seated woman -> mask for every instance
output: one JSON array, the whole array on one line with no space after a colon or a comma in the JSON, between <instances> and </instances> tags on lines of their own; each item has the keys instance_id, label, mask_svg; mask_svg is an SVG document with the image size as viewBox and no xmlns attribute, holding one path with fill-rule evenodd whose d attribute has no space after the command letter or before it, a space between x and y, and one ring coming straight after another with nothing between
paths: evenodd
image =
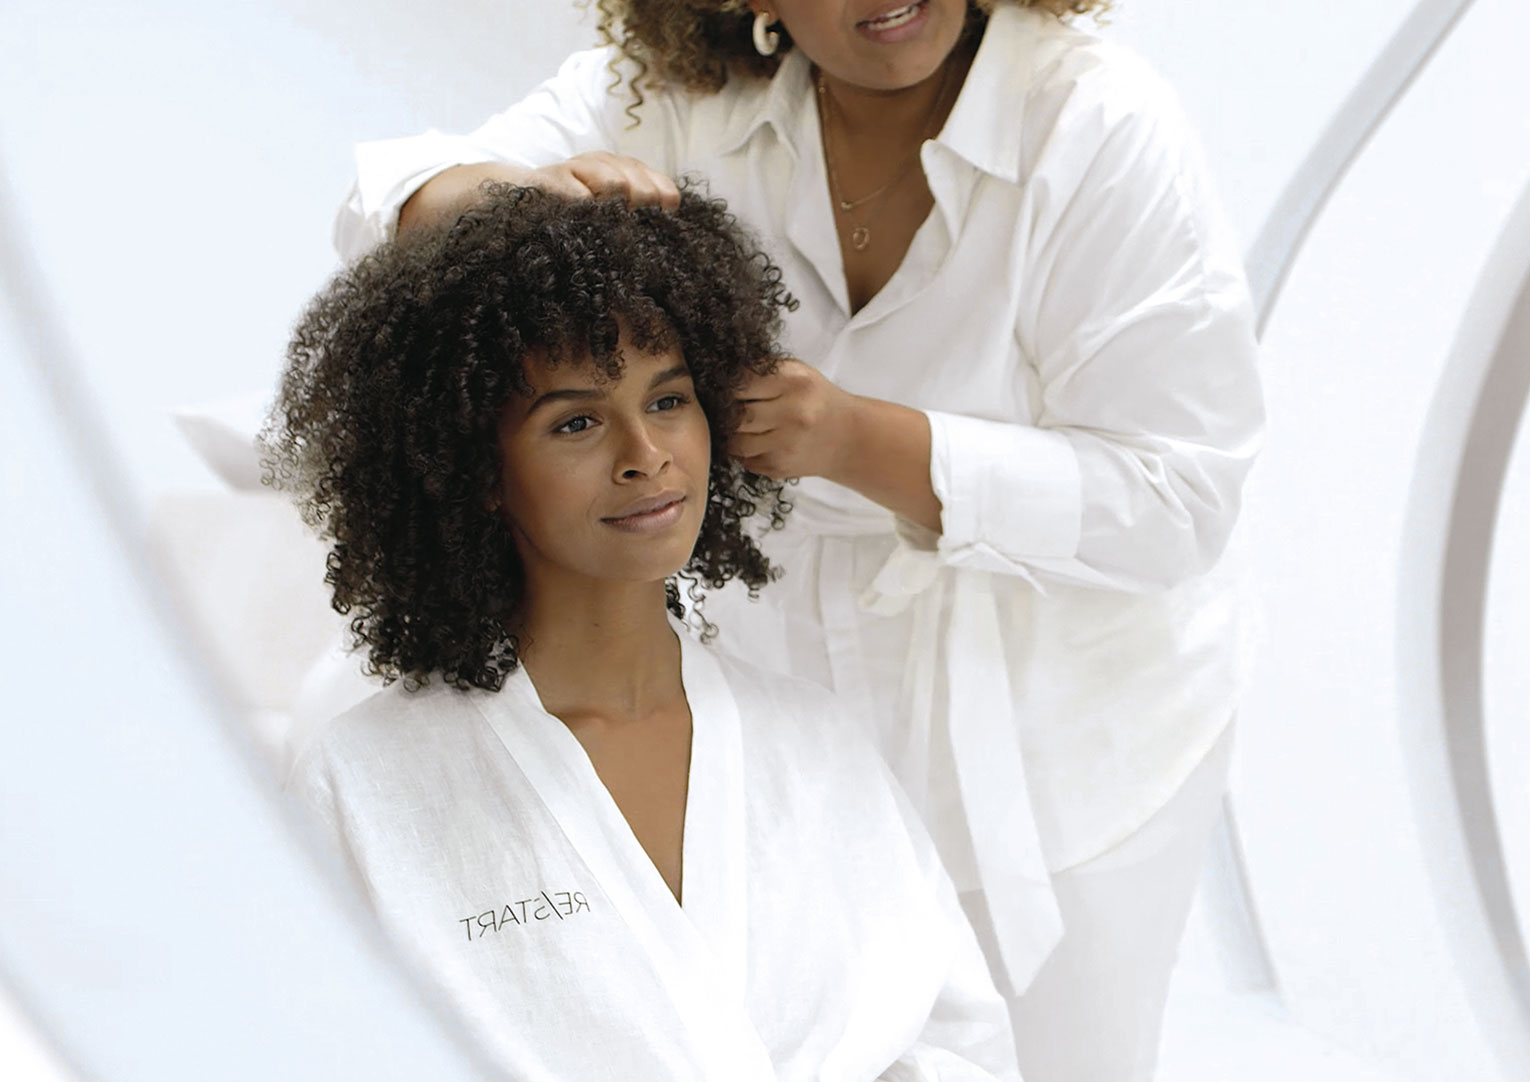
<instances>
[{"instance_id":1,"label":"seated woman","mask_svg":"<svg viewBox=\"0 0 1530 1082\"><path fill-rule=\"evenodd\" d=\"M679 581L703 630L702 590L736 578L756 589L772 576L749 531L787 513L778 484L746 472L724 455L741 383L775 364L779 309L790 304L775 268L738 233L721 205L687 193L677 211L563 200L536 190L503 188L450 229L384 247L336 278L301 321L267 438L274 482L299 492L306 517L333 541L327 580L385 689L314 735L297 757L290 785L321 821L387 929L512 1078L525 1081L1015 1079L1006 1014L944 872L855 720L828 694L714 653L685 630Z\"/></svg>"}]
</instances>

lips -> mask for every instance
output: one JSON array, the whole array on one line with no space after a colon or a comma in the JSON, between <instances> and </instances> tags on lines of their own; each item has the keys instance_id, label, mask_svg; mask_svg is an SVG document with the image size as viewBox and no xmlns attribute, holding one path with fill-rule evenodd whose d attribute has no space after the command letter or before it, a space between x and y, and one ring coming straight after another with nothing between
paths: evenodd
<instances>
[{"instance_id":1,"label":"lips","mask_svg":"<svg viewBox=\"0 0 1530 1082\"><path fill-rule=\"evenodd\" d=\"M615 515L603 518L601 522L620 530L638 534L667 530L681 520L684 514L685 495L676 489L633 501Z\"/></svg>"},{"instance_id":2,"label":"lips","mask_svg":"<svg viewBox=\"0 0 1530 1082\"><path fill-rule=\"evenodd\" d=\"M885 31L895 29L915 20L925 7L928 0L914 0L914 2L886 9L857 23L858 27L873 31Z\"/></svg>"},{"instance_id":3,"label":"lips","mask_svg":"<svg viewBox=\"0 0 1530 1082\"><path fill-rule=\"evenodd\" d=\"M673 504L681 502L686 498L679 490L667 490L653 496L640 499L631 503L614 515L606 517L603 521L614 522L654 513Z\"/></svg>"}]
</instances>

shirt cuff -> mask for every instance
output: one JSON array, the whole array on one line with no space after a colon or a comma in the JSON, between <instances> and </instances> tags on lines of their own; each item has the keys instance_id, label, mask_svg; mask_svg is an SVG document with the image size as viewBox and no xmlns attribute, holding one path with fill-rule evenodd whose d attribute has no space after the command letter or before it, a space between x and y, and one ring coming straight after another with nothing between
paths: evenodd
<instances>
[{"instance_id":1,"label":"shirt cuff","mask_svg":"<svg viewBox=\"0 0 1530 1082\"><path fill-rule=\"evenodd\" d=\"M930 477L933 489L942 504L942 532L937 546L947 562L960 567L969 562L986 568L994 555L1020 564L1030 560L1073 558L1077 553L1082 533L1082 486L1080 466L1073 444L1063 434L1040 428L927 410L931 431Z\"/></svg>"}]
</instances>

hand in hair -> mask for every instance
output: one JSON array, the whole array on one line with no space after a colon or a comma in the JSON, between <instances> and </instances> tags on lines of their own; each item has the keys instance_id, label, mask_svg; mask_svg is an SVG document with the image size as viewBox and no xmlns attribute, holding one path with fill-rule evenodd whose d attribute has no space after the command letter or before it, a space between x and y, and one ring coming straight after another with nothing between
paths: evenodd
<instances>
[{"instance_id":1,"label":"hand in hair","mask_svg":"<svg viewBox=\"0 0 1530 1082\"><path fill-rule=\"evenodd\" d=\"M930 482L931 432L927 416L919 410L845 391L813 367L795 359L783 359L774 371L748 376L736 397L743 410L727 450L751 472L770 478L822 477L855 491L904 518L939 533L942 529L941 504Z\"/></svg>"},{"instance_id":2,"label":"hand in hair","mask_svg":"<svg viewBox=\"0 0 1530 1082\"><path fill-rule=\"evenodd\" d=\"M533 187L570 199L619 198L631 206L656 205L670 211L679 207L680 195L674 180L636 159L597 150L539 169L529 169L502 162L479 163L452 167L424 183L399 210L398 231L402 234L423 226L453 223L463 212L483 198L486 184L494 182Z\"/></svg>"},{"instance_id":3,"label":"hand in hair","mask_svg":"<svg viewBox=\"0 0 1530 1082\"><path fill-rule=\"evenodd\" d=\"M753 472L777 479L808 476L835 477L849 450L855 397L837 386L815 368L796 359L786 359L773 373L751 377L737 399L744 408L738 427L729 445L729 451Z\"/></svg>"}]
</instances>

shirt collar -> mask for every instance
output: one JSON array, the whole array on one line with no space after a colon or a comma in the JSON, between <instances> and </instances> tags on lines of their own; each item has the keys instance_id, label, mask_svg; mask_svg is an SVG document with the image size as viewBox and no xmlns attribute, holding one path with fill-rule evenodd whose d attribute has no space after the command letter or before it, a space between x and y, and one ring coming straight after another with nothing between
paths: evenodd
<instances>
[{"instance_id":1,"label":"shirt collar","mask_svg":"<svg viewBox=\"0 0 1530 1082\"><path fill-rule=\"evenodd\" d=\"M763 94L741 96L737 107L730 118L719 146L720 153L727 154L736 151L766 125L772 126L783 143L800 156L799 140L806 131L805 118L806 111L815 108L810 81L810 63L800 50L794 49L785 55Z\"/></svg>"},{"instance_id":2,"label":"shirt collar","mask_svg":"<svg viewBox=\"0 0 1530 1082\"><path fill-rule=\"evenodd\" d=\"M1014 184L1019 181L1025 100L1035 78L1034 67L1041 43L1039 37L1056 17L1009 2L996 5L957 101L935 140L981 171Z\"/></svg>"}]
</instances>

